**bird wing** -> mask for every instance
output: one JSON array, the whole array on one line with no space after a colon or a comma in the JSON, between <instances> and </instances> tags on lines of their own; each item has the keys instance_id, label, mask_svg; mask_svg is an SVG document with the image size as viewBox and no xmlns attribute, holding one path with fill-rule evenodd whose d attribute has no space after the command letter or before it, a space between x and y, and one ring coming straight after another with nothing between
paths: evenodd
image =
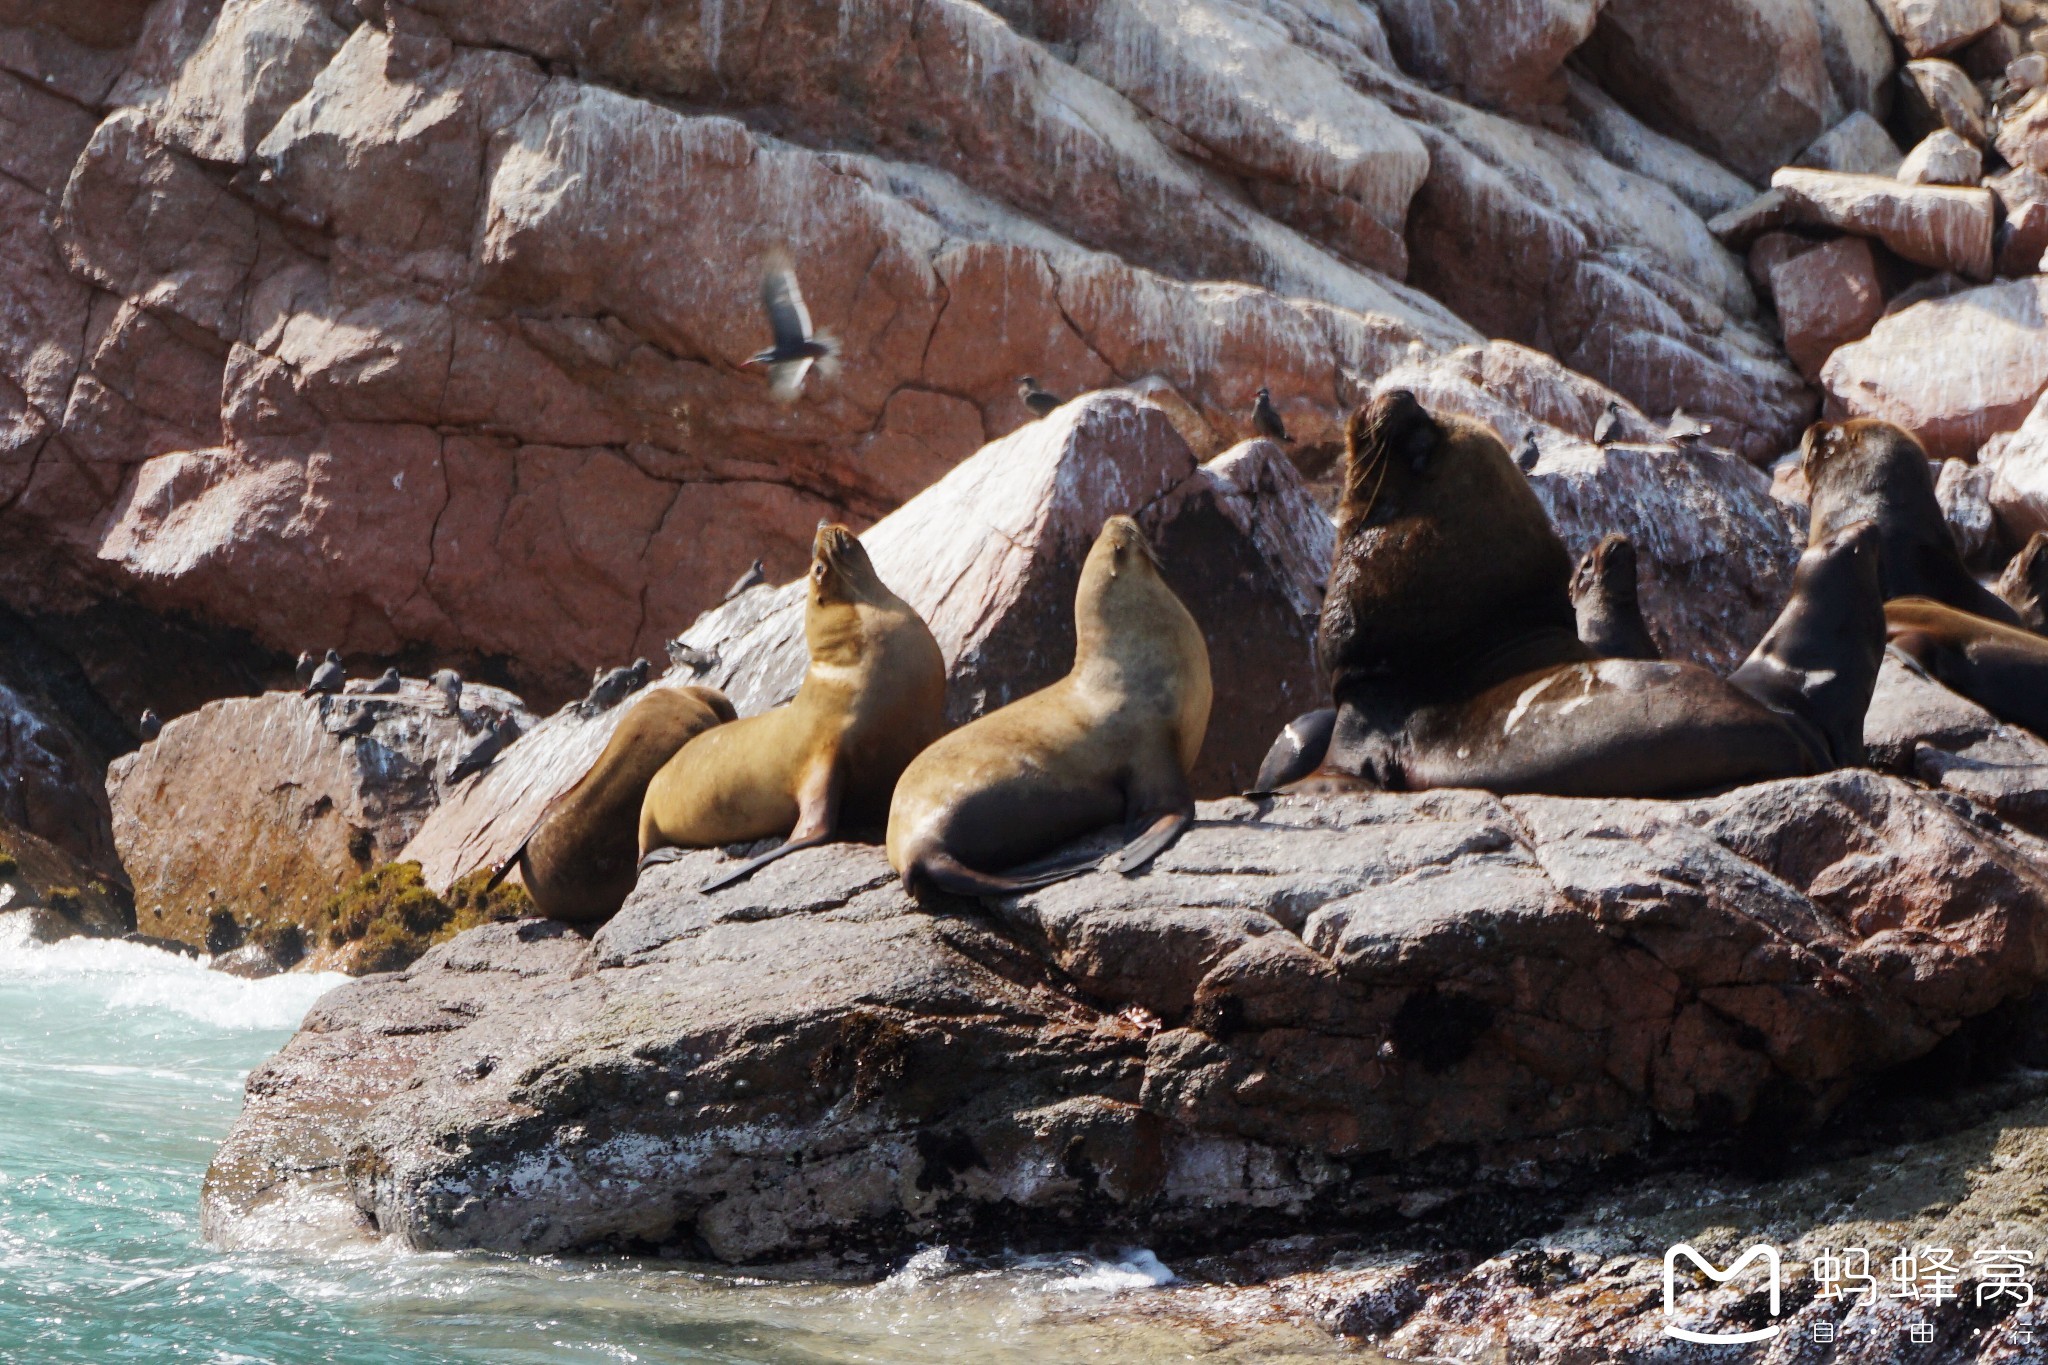
<instances>
[{"instance_id":1,"label":"bird wing","mask_svg":"<svg viewBox=\"0 0 2048 1365\"><path fill-rule=\"evenodd\" d=\"M807 357L794 361L774 364L770 368L770 391L773 397L784 402L793 401L799 394L813 363L812 358Z\"/></svg>"},{"instance_id":2,"label":"bird wing","mask_svg":"<svg viewBox=\"0 0 2048 1365\"><path fill-rule=\"evenodd\" d=\"M778 349L799 345L810 337L812 325L793 270L785 257L773 257L764 273L762 283L762 299Z\"/></svg>"}]
</instances>

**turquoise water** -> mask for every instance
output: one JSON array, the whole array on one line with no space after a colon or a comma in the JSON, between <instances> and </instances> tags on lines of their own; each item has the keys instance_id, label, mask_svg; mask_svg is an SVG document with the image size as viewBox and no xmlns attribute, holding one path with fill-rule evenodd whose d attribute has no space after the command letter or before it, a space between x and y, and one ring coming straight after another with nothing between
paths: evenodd
<instances>
[{"instance_id":1,"label":"turquoise water","mask_svg":"<svg viewBox=\"0 0 2048 1365\"><path fill-rule=\"evenodd\" d=\"M205 971L199 964L133 945L75 940L47 947L25 944L0 920L0 1363L212 1361L218 1365L411 1365L415 1362L724 1362L1296 1360L1348 1354L1313 1330L1179 1311L1188 1294L1150 1253L1034 1258L998 1270L945 1274L946 1257L928 1254L880 1285L854 1287L752 1280L652 1262L587 1262L412 1254L356 1245L323 1252L216 1251L199 1242L198 1196L207 1161L238 1110L246 1072L285 1041L308 1006L340 977L293 976L248 983Z\"/></svg>"}]
</instances>

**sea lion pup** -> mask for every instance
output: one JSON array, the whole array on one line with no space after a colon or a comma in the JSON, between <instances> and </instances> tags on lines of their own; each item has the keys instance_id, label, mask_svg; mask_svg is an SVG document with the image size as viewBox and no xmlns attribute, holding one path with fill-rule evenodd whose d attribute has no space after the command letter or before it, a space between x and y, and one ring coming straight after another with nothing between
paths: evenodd
<instances>
[{"instance_id":1,"label":"sea lion pup","mask_svg":"<svg viewBox=\"0 0 2048 1365\"><path fill-rule=\"evenodd\" d=\"M1879 530L1881 579L1885 601L1912 596L1926 597L2002 623L2021 624L2012 608L1980 584L1965 565L1937 501L1925 451L1912 435L1892 424L1869 418L1838 423L1815 423L1802 437L1802 462L1809 489L1809 545L1822 544L1853 521L1874 520Z\"/></svg>"},{"instance_id":2,"label":"sea lion pup","mask_svg":"<svg viewBox=\"0 0 2048 1365\"><path fill-rule=\"evenodd\" d=\"M946 666L934 637L917 613L881 583L862 544L844 527L821 523L815 537L805 617L810 666L794 699L786 705L706 731L687 742L649 781L638 824L642 866L664 849L716 847L788 833L787 842L710 880L701 889L707 893L739 881L780 856L827 841L844 828L879 828L887 816L892 790L908 762L944 731Z\"/></svg>"},{"instance_id":3,"label":"sea lion pup","mask_svg":"<svg viewBox=\"0 0 2048 1365\"><path fill-rule=\"evenodd\" d=\"M1926 598L1908 597L1884 605L1888 642L1943 684L2004 720L2048 739L2048 640L2018 627L1978 616Z\"/></svg>"},{"instance_id":4,"label":"sea lion pup","mask_svg":"<svg viewBox=\"0 0 2048 1365\"><path fill-rule=\"evenodd\" d=\"M1092 857L1021 878L991 872L1034 860L1085 834L1122 821L1130 840L1114 859L1118 872L1133 873L1172 843L1194 815L1189 778L1205 735L1213 695L1207 648L1199 626L1161 577L1155 554L1134 520L1119 515L1106 521L1083 566L1075 604L1076 650L1073 668L1062 680L963 726L922 752L903 773L890 808L887 847L890 864L913 894L921 881L960 895L995 896L1042 886L1096 865Z\"/></svg>"},{"instance_id":5,"label":"sea lion pup","mask_svg":"<svg viewBox=\"0 0 2048 1365\"><path fill-rule=\"evenodd\" d=\"M731 702L715 688L692 686L651 690L624 713L602 753L577 784L551 801L521 843L497 869L489 885L495 886L517 865L524 885L544 916L572 924L597 925L611 918L636 883L638 854L637 822L646 790L655 773L694 736L736 718Z\"/></svg>"},{"instance_id":6,"label":"sea lion pup","mask_svg":"<svg viewBox=\"0 0 2048 1365\"><path fill-rule=\"evenodd\" d=\"M1648 797L1690 794L1820 770L1827 760L1785 719L1716 675L1690 664L1597 658L1579 639L1567 589L1573 565L1542 507L1494 432L1472 421L1433 418L1407 391L1395 391L1357 411L1348 425L1345 485L1338 511L1338 547L1320 624L1319 655L1339 712L1325 766L1295 789L1478 787L1501 793L1529 792L1598 797Z\"/></svg>"},{"instance_id":7,"label":"sea lion pup","mask_svg":"<svg viewBox=\"0 0 2048 1365\"><path fill-rule=\"evenodd\" d=\"M2012 608L2022 626L2038 634L2048 634L2048 532L2036 531L2005 568L1996 586L1997 595Z\"/></svg>"},{"instance_id":8,"label":"sea lion pup","mask_svg":"<svg viewBox=\"0 0 2048 1365\"><path fill-rule=\"evenodd\" d=\"M1865 766L1864 722L1884 655L1886 630L1880 571L1879 526L1868 520L1851 523L1801 554L1787 604L1760 643L1729 680L1803 729L1810 744L1825 751L1833 767Z\"/></svg>"},{"instance_id":9,"label":"sea lion pup","mask_svg":"<svg viewBox=\"0 0 2048 1365\"><path fill-rule=\"evenodd\" d=\"M1658 660L1663 656L1645 624L1638 598L1637 554L1632 542L1620 533L1608 533L1582 558L1573 574L1569 592L1575 612L1579 640L1604 658Z\"/></svg>"}]
</instances>

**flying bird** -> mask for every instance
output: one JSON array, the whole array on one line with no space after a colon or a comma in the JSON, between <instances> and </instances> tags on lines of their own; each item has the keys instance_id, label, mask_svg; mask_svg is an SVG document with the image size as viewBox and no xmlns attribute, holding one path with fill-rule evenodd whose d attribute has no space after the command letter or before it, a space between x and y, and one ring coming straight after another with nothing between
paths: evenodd
<instances>
[{"instance_id":1,"label":"flying bird","mask_svg":"<svg viewBox=\"0 0 2048 1365\"><path fill-rule=\"evenodd\" d=\"M746 572L730 586L722 601L728 602L755 587L762 585L765 581L765 567L763 561L757 558Z\"/></svg>"},{"instance_id":2,"label":"flying bird","mask_svg":"<svg viewBox=\"0 0 2048 1365\"><path fill-rule=\"evenodd\" d=\"M316 694L331 695L340 693L346 680L346 673L339 651L328 649L324 661L316 668L302 692L302 696L309 697Z\"/></svg>"},{"instance_id":3,"label":"flying bird","mask_svg":"<svg viewBox=\"0 0 2048 1365\"><path fill-rule=\"evenodd\" d=\"M1043 418L1062 404L1063 400L1054 394L1040 387L1035 376L1025 375L1018 380L1018 394L1024 406L1037 418Z\"/></svg>"},{"instance_id":4,"label":"flying bird","mask_svg":"<svg viewBox=\"0 0 2048 1365\"><path fill-rule=\"evenodd\" d=\"M764 269L760 295L773 337L773 344L749 358L744 365L766 367L770 376L770 393L784 404L796 400L813 365L822 363L829 375L838 351L837 341L828 334L815 332L789 259L778 252L770 255Z\"/></svg>"},{"instance_id":5,"label":"flying bird","mask_svg":"<svg viewBox=\"0 0 2048 1365\"><path fill-rule=\"evenodd\" d=\"M1593 435L1595 444L1604 447L1617 439L1622 417L1621 409L1617 401L1610 400L1607 404L1604 412L1596 424Z\"/></svg>"},{"instance_id":6,"label":"flying bird","mask_svg":"<svg viewBox=\"0 0 2048 1365\"><path fill-rule=\"evenodd\" d=\"M1516 462L1519 468L1526 473L1532 471L1537 465L1540 453L1536 431L1532 428L1527 432L1516 454Z\"/></svg>"},{"instance_id":7,"label":"flying bird","mask_svg":"<svg viewBox=\"0 0 2048 1365\"><path fill-rule=\"evenodd\" d=\"M1270 390L1262 385L1257 391L1252 416L1252 425L1259 435L1278 442L1291 442L1280 415L1272 404Z\"/></svg>"}]
</instances>

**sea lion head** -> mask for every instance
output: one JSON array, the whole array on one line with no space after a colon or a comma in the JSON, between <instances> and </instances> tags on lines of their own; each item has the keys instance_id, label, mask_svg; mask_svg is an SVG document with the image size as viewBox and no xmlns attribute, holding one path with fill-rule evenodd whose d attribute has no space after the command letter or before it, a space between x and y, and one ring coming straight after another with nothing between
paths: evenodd
<instances>
[{"instance_id":1,"label":"sea lion head","mask_svg":"<svg viewBox=\"0 0 2048 1365\"><path fill-rule=\"evenodd\" d=\"M1208 652L1202 630L1164 578L1158 554L1133 518L1119 515L1107 519L1084 563L1075 602L1076 650L1074 673L1113 686L1127 696L1141 696L1173 719L1184 770L1192 769L1205 733L1213 694Z\"/></svg>"},{"instance_id":2,"label":"sea lion head","mask_svg":"<svg viewBox=\"0 0 2048 1365\"><path fill-rule=\"evenodd\" d=\"M1084 563L1077 598L1077 628L1083 637L1129 624L1134 617L1141 615L1163 594L1172 596L1162 577L1159 557L1140 527L1132 517L1120 515L1106 520Z\"/></svg>"},{"instance_id":3,"label":"sea lion head","mask_svg":"<svg viewBox=\"0 0 2048 1365\"><path fill-rule=\"evenodd\" d=\"M1910 433L1892 423L1876 419L1856 419L1843 422L1817 422L1808 428L1801 440L1801 463L1809 489L1810 543L1819 544L1849 522L1865 518L1882 508L1892 513L1941 521L1925 447Z\"/></svg>"},{"instance_id":4,"label":"sea lion head","mask_svg":"<svg viewBox=\"0 0 2048 1365\"><path fill-rule=\"evenodd\" d=\"M806 640L813 659L849 664L859 657L866 640L866 627L877 610L892 616L907 610L899 598L882 583L862 543L845 526L820 521L814 536L812 563L807 577Z\"/></svg>"},{"instance_id":5,"label":"sea lion head","mask_svg":"<svg viewBox=\"0 0 2048 1365\"><path fill-rule=\"evenodd\" d=\"M1608 601L1632 600L1638 595L1637 554L1632 542L1621 533L1608 533L1588 552L1575 571L1569 593L1575 604L1596 590Z\"/></svg>"},{"instance_id":6,"label":"sea lion head","mask_svg":"<svg viewBox=\"0 0 2048 1365\"><path fill-rule=\"evenodd\" d=\"M1397 388L1354 411L1348 423L1345 480L1339 520L1339 540L1347 539L1355 530L1399 516L1405 505L1404 491L1418 481L1431 478L1434 462L1446 443L1446 429L1420 403L1412 391Z\"/></svg>"}]
</instances>

